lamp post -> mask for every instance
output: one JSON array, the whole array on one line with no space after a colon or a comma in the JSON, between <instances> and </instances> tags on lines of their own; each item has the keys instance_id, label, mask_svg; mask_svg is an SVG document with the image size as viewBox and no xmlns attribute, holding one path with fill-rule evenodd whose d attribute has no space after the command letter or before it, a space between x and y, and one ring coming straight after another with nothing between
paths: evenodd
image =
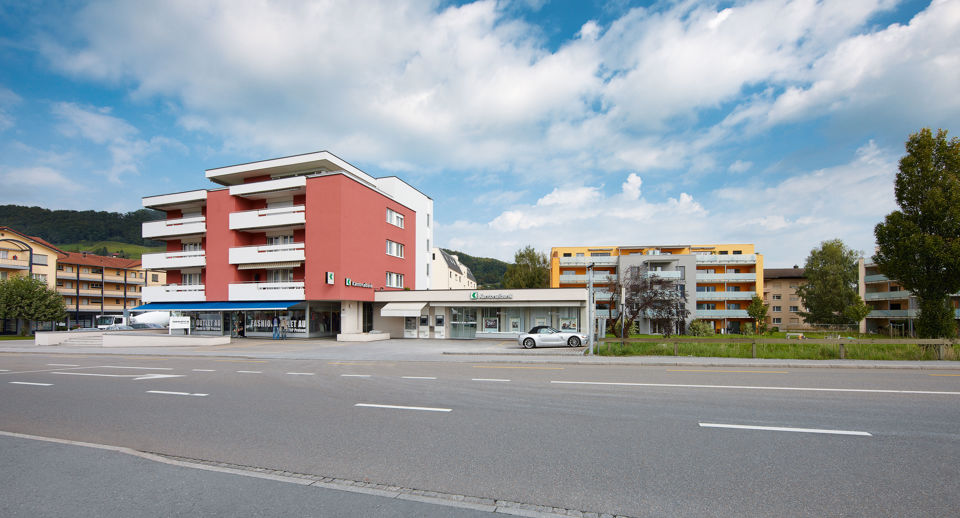
<instances>
[{"instance_id":1,"label":"lamp post","mask_svg":"<svg viewBox=\"0 0 960 518\"><path fill-rule=\"evenodd\" d=\"M595 307L593 287L593 276L595 263L590 263L587 265L588 281L588 351L590 355L594 355L594 338L595 316Z\"/></svg>"}]
</instances>

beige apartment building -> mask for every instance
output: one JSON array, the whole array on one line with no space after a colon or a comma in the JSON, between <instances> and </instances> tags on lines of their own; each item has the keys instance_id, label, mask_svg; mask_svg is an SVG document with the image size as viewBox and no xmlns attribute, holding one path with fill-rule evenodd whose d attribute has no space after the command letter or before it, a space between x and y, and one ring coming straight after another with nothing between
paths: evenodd
<instances>
[{"instance_id":1,"label":"beige apartment building","mask_svg":"<svg viewBox=\"0 0 960 518\"><path fill-rule=\"evenodd\" d=\"M815 326L809 325L799 313L805 309L796 290L806 282L804 275L804 269L795 266L792 268L764 269L764 290L763 295L764 303L768 305L768 309L766 321L768 328L775 327L782 331L797 331L814 330Z\"/></svg>"},{"instance_id":2,"label":"beige apartment building","mask_svg":"<svg viewBox=\"0 0 960 518\"><path fill-rule=\"evenodd\" d=\"M450 254L439 248L432 248L431 253L431 262L429 268L431 274L430 289L435 290L466 289L477 289L476 279L468 267L461 262L458 256Z\"/></svg>"},{"instance_id":3,"label":"beige apartment building","mask_svg":"<svg viewBox=\"0 0 960 518\"><path fill-rule=\"evenodd\" d=\"M108 314L118 315L141 304L143 287L166 284L166 275L165 271L146 271L139 260L100 256L84 252L62 252L57 256L56 271L56 290L63 297L68 313L68 326L93 327L97 316Z\"/></svg>"}]
</instances>

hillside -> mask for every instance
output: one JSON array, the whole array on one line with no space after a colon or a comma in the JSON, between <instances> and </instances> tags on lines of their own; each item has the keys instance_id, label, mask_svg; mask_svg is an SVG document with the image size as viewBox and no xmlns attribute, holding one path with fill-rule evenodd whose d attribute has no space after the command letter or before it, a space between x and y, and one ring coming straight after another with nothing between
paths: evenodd
<instances>
[{"instance_id":1,"label":"hillside","mask_svg":"<svg viewBox=\"0 0 960 518\"><path fill-rule=\"evenodd\" d=\"M151 247L162 246L162 243L143 239L141 235L142 223L162 218L163 214L157 211L146 209L125 213L98 211L51 210L38 207L29 207L14 205L0 205L0 225L7 226L27 235L36 236L55 244L113 242L136 244Z\"/></svg>"},{"instance_id":2,"label":"hillside","mask_svg":"<svg viewBox=\"0 0 960 518\"><path fill-rule=\"evenodd\" d=\"M447 253L458 256L459 260L471 270L478 283L478 287L486 289L496 289L502 287L502 280L509 263L491 258L475 257L459 251L444 249Z\"/></svg>"},{"instance_id":3,"label":"hillside","mask_svg":"<svg viewBox=\"0 0 960 518\"><path fill-rule=\"evenodd\" d=\"M106 255L117 254L121 257L131 259L141 259L142 254L163 252L167 249L162 245L155 247L147 247L142 245L125 243L114 241L98 241L96 242L86 242L63 244L57 244L58 247L65 251L72 252L80 252L82 251L91 252L98 255Z\"/></svg>"}]
</instances>

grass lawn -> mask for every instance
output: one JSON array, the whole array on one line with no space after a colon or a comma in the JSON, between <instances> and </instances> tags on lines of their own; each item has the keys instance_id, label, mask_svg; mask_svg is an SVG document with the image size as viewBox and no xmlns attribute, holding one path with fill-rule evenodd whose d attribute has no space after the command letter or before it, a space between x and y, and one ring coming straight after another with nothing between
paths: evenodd
<instances>
[{"instance_id":1,"label":"grass lawn","mask_svg":"<svg viewBox=\"0 0 960 518\"><path fill-rule=\"evenodd\" d=\"M0 340L32 340L35 338L32 336L24 336L24 337L13 335L0 335Z\"/></svg>"},{"instance_id":2,"label":"grass lawn","mask_svg":"<svg viewBox=\"0 0 960 518\"><path fill-rule=\"evenodd\" d=\"M157 253L165 251L165 247L147 247L140 245L110 241L99 241L97 242L84 242L65 244L58 244L57 246L62 249L69 252L92 251L105 247L111 253L122 251L126 253L131 259L140 259L143 253Z\"/></svg>"}]
</instances>

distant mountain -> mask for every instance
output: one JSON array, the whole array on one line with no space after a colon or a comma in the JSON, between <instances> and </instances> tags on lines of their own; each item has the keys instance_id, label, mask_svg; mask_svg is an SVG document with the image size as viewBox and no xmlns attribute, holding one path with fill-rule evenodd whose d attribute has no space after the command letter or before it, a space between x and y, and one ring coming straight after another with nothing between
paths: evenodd
<instances>
[{"instance_id":1,"label":"distant mountain","mask_svg":"<svg viewBox=\"0 0 960 518\"><path fill-rule=\"evenodd\" d=\"M502 288L502 280L509 263L504 262L493 258L475 257L459 251L444 249L448 253L458 257L460 261L470 269L477 281L479 288L490 289Z\"/></svg>"},{"instance_id":2,"label":"distant mountain","mask_svg":"<svg viewBox=\"0 0 960 518\"><path fill-rule=\"evenodd\" d=\"M133 212L123 213L96 211L51 210L38 207L30 207L14 205L0 205L0 225L7 226L26 235L36 236L54 244L111 241L155 247L164 243L142 239L142 223L164 218L164 213L150 209L141 209Z\"/></svg>"}]
</instances>

